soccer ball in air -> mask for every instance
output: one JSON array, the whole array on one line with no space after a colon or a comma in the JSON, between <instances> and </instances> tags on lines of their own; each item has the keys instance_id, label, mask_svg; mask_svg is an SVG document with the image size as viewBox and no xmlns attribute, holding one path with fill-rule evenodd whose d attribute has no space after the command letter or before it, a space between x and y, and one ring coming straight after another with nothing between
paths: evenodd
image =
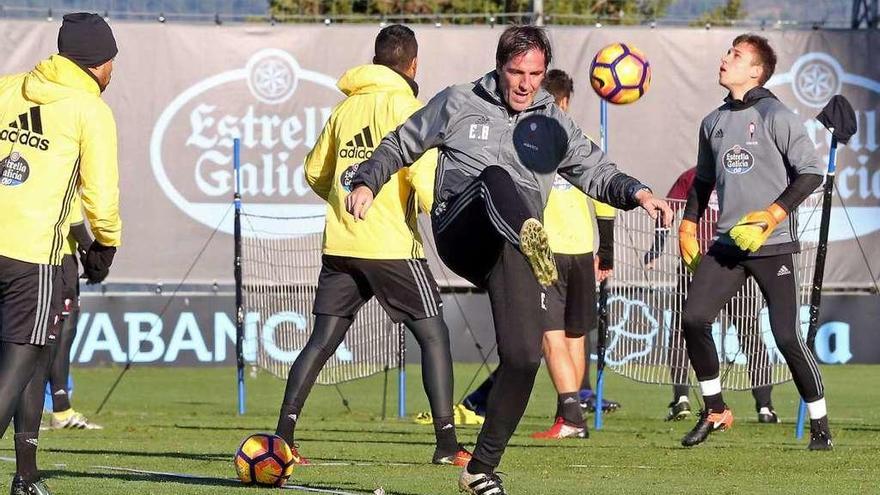
<instances>
[{"instance_id":1,"label":"soccer ball in air","mask_svg":"<svg viewBox=\"0 0 880 495\"><path fill-rule=\"evenodd\" d=\"M595 56L591 64L590 73L590 80L593 89L600 97L614 104L627 104L637 101L649 89L651 81L651 68L645 54L631 44L613 43L601 49Z\"/></svg>"},{"instance_id":2,"label":"soccer ball in air","mask_svg":"<svg viewBox=\"0 0 880 495\"><path fill-rule=\"evenodd\" d=\"M291 475L294 467L294 457L287 443L281 438L275 435L259 433L247 437L241 444L234 458L234 464L239 480L246 485L271 486L277 487L283 485Z\"/></svg>"}]
</instances>

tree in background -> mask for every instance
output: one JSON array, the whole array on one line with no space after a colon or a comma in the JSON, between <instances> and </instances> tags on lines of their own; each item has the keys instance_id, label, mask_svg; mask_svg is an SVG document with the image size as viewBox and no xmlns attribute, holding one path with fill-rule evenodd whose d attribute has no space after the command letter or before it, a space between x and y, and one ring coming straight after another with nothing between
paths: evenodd
<instances>
[{"instance_id":1,"label":"tree in background","mask_svg":"<svg viewBox=\"0 0 880 495\"><path fill-rule=\"evenodd\" d=\"M551 17L554 24L582 24L586 22L601 22L605 24L635 24L664 17L672 0L545 0L545 14Z\"/></svg>"},{"instance_id":2,"label":"tree in background","mask_svg":"<svg viewBox=\"0 0 880 495\"><path fill-rule=\"evenodd\" d=\"M270 14L281 19L287 16L333 16L349 14L375 15L483 14L488 15L500 13L531 13L533 0L268 0ZM580 24L599 21L609 24L633 24L662 17L673 0L544 0L545 15L551 16L557 24ZM463 18L455 21L459 23L484 22L483 18L471 19Z\"/></svg>"},{"instance_id":3,"label":"tree in background","mask_svg":"<svg viewBox=\"0 0 880 495\"><path fill-rule=\"evenodd\" d=\"M693 25L702 25L709 24L719 26L731 26L735 24L735 21L744 19L747 14L744 8L742 0L727 0L726 3L702 14L698 20L691 23Z\"/></svg>"}]
</instances>

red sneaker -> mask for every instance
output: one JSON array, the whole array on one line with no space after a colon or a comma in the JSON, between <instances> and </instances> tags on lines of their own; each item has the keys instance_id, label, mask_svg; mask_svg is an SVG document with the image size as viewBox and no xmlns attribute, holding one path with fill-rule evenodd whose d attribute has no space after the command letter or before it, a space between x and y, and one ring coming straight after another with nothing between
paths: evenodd
<instances>
[{"instance_id":1,"label":"red sneaker","mask_svg":"<svg viewBox=\"0 0 880 495\"><path fill-rule=\"evenodd\" d=\"M551 439L574 438L588 438L588 432L585 426L581 427L569 424L561 417L557 417L554 425L547 430L531 434L530 437L534 439Z\"/></svg>"},{"instance_id":2,"label":"red sneaker","mask_svg":"<svg viewBox=\"0 0 880 495\"><path fill-rule=\"evenodd\" d=\"M293 444L290 448L291 452L293 456L293 464L298 465L307 465L311 464L310 460L301 455L298 451L298 444Z\"/></svg>"},{"instance_id":3,"label":"red sneaker","mask_svg":"<svg viewBox=\"0 0 880 495\"><path fill-rule=\"evenodd\" d=\"M461 445L459 445L459 450L452 455L443 455L435 451L434 457L432 459L432 463L434 464L453 465L459 467L466 467L473 455Z\"/></svg>"},{"instance_id":4,"label":"red sneaker","mask_svg":"<svg viewBox=\"0 0 880 495\"><path fill-rule=\"evenodd\" d=\"M712 412L707 409L701 411L698 421L694 428L683 437L681 442L683 446L688 447L696 445L705 441L712 432L719 431L725 431L731 429L734 423L734 418L730 409L725 406L724 410L720 412Z\"/></svg>"}]
</instances>

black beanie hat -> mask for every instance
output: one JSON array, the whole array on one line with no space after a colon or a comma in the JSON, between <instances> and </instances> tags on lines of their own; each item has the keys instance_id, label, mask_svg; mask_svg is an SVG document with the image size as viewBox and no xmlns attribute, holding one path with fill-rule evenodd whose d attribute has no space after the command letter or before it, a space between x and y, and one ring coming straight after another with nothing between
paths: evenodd
<instances>
[{"instance_id":1,"label":"black beanie hat","mask_svg":"<svg viewBox=\"0 0 880 495\"><path fill-rule=\"evenodd\" d=\"M114 58L118 52L117 45L110 27L102 17L96 14L83 13L64 14L62 25L59 31L58 40L58 49L60 54L78 63L84 67L97 67Z\"/></svg>"}]
</instances>

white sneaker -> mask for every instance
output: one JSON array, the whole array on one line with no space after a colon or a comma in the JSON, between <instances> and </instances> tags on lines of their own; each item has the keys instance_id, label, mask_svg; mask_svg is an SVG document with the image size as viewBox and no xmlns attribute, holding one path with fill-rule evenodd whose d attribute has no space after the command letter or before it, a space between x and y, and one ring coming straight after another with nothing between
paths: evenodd
<instances>
[{"instance_id":1,"label":"white sneaker","mask_svg":"<svg viewBox=\"0 0 880 495\"><path fill-rule=\"evenodd\" d=\"M492 473L486 474L482 473L472 474L465 469L463 469L458 482L460 492L471 495L508 495L504 489L500 478L497 473Z\"/></svg>"},{"instance_id":2,"label":"white sneaker","mask_svg":"<svg viewBox=\"0 0 880 495\"><path fill-rule=\"evenodd\" d=\"M91 422L82 414L71 409L71 414L67 415L66 418L61 419L58 413L53 413L51 416L49 428L52 429L75 429L98 430L103 429L103 426Z\"/></svg>"}]
</instances>

